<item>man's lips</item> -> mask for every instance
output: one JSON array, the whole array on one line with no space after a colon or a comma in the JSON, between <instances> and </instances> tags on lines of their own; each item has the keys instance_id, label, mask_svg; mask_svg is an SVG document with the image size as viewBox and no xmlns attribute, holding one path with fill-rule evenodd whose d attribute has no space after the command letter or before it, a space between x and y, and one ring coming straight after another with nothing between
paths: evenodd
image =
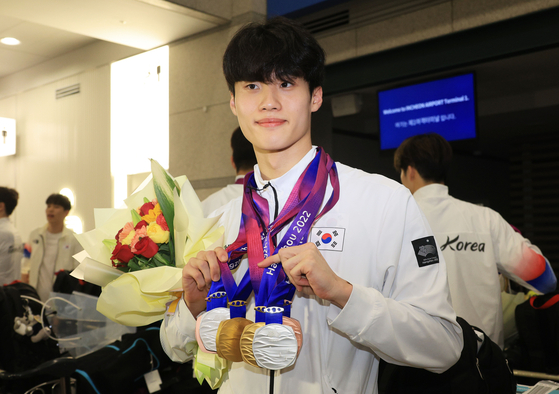
<instances>
[{"instance_id":1,"label":"man's lips","mask_svg":"<svg viewBox=\"0 0 559 394\"><path fill-rule=\"evenodd\" d=\"M265 118L267 119L263 119L256 121L257 124L264 127L273 127L281 125L287 121L283 119L273 118Z\"/></svg>"}]
</instances>

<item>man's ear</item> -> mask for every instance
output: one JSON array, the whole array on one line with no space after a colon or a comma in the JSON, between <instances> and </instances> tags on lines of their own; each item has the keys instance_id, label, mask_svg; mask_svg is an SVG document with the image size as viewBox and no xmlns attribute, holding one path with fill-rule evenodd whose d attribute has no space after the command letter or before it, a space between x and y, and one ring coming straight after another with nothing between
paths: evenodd
<instances>
[{"instance_id":1,"label":"man's ear","mask_svg":"<svg viewBox=\"0 0 559 394\"><path fill-rule=\"evenodd\" d=\"M236 117L237 115L235 101L235 97L233 93L231 91L230 93L231 96L230 101L230 107L232 111L232 112Z\"/></svg>"},{"instance_id":2,"label":"man's ear","mask_svg":"<svg viewBox=\"0 0 559 394\"><path fill-rule=\"evenodd\" d=\"M0 213L5 212L5 204L4 202L0 202Z\"/></svg>"},{"instance_id":3,"label":"man's ear","mask_svg":"<svg viewBox=\"0 0 559 394\"><path fill-rule=\"evenodd\" d=\"M416 169L410 165L409 165L406 170L405 173L408 179L413 182L416 178L418 174Z\"/></svg>"},{"instance_id":4,"label":"man's ear","mask_svg":"<svg viewBox=\"0 0 559 394\"><path fill-rule=\"evenodd\" d=\"M321 106L323 102L323 92L322 87L318 86L320 87L315 88L311 96L311 112L316 112Z\"/></svg>"}]
</instances>

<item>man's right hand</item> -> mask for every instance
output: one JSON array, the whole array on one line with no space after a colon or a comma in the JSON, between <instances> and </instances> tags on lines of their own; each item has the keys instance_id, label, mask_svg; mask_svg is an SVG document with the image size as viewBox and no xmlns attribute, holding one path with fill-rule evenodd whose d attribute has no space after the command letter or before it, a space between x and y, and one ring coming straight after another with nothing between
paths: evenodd
<instances>
[{"instance_id":1,"label":"man's right hand","mask_svg":"<svg viewBox=\"0 0 559 394\"><path fill-rule=\"evenodd\" d=\"M196 257L190 259L183 269L182 278L183 298L192 314L196 318L198 314L206 309L206 300L212 281L219 281L221 274L218 260L224 262L228 261L228 254L223 248L219 247L212 251L203 251L198 253Z\"/></svg>"}]
</instances>

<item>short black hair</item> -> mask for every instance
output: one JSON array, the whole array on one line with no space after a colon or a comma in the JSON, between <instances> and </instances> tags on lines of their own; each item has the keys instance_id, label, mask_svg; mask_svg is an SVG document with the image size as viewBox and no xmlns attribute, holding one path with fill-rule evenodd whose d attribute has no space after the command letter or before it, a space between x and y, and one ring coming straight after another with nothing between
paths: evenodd
<instances>
[{"instance_id":1,"label":"short black hair","mask_svg":"<svg viewBox=\"0 0 559 394\"><path fill-rule=\"evenodd\" d=\"M237 127L232 134L231 139L231 144L233 161L237 172L241 170L251 170L257 162L253 146L246 138L241 131L240 127Z\"/></svg>"},{"instance_id":2,"label":"short black hair","mask_svg":"<svg viewBox=\"0 0 559 394\"><path fill-rule=\"evenodd\" d=\"M19 195L17 191L13 189L6 187L0 187L0 202L4 203L7 216L10 216L16 207L18 202Z\"/></svg>"},{"instance_id":3,"label":"short black hair","mask_svg":"<svg viewBox=\"0 0 559 394\"><path fill-rule=\"evenodd\" d=\"M293 78L303 78L308 84L311 95L317 87L322 86L324 75L325 52L314 37L301 25L284 17L275 17L264 23L251 23L241 28L230 41L223 57L223 71L230 91L235 94L234 86L237 81L255 81L268 83L275 79L291 82Z\"/></svg>"},{"instance_id":4,"label":"short black hair","mask_svg":"<svg viewBox=\"0 0 559 394\"><path fill-rule=\"evenodd\" d=\"M405 173L409 165L415 168L424 180L440 183L441 182L446 182L446 179L452 158L452 148L448 141L438 134L434 133L428 133L407 138L396 150L394 156L394 167L399 172L403 169Z\"/></svg>"},{"instance_id":5,"label":"short black hair","mask_svg":"<svg viewBox=\"0 0 559 394\"><path fill-rule=\"evenodd\" d=\"M70 211L71 209L71 204L69 199L65 196L64 195L55 193L56 194L52 194L47 198L46 203L47 205L52 204L62 206L65 211Z\"/></svg>"}]
</instances>

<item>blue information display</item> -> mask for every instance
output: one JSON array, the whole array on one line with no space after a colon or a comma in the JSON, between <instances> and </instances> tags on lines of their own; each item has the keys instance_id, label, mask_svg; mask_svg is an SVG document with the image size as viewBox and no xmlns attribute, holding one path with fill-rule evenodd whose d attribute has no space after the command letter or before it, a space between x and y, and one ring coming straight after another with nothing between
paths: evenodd
<instances>
[{"instance_id":1,"label":"blue information display","mask_svg":"<svg viewBox=\"0 0 559 394\"><path fill-rule=\"evenodd\" d=\"M397 148L403 140L411 136L431 132L438 133L449 141L476 138L476 116L474 96L474 77L472 73L457 76L378 92L378 98L380 129L380 141L381 149L390 149Z\"/></svg>"}]
</instances>

